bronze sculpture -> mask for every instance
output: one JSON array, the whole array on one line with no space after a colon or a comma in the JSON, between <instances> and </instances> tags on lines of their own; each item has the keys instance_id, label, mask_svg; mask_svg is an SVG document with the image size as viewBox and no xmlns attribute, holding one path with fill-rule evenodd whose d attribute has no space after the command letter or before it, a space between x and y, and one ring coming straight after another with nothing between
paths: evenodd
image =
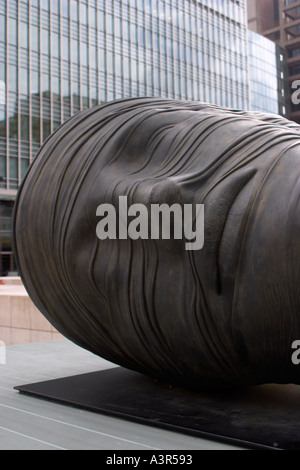
<instances>
[{"instance_id":1,"label":"bronze sculpture","mask_svg":"<svg viewBox=\"0 0 300 470\"><path fill-rule=\"evenodd\" d=\"M281 383L300 383L300 370L291 360L293 342L300 338L299 206L300 142L299 126L278 116L227 109L205 103L146 98L120 100L83 111L66 122L46 141L26 175L20 188L15 208L14 231L16 259L23 282L34 303L58 331L77 344L115 363L162 380L204 390L213 390L272 382ZM126 196L130 202L143 204L148 208L153 204L204 204L204 244L202 249L187 251L181 239L99 239L96 235L98 204L117 204L119 196Z\"/></svg>"}]
</instances>

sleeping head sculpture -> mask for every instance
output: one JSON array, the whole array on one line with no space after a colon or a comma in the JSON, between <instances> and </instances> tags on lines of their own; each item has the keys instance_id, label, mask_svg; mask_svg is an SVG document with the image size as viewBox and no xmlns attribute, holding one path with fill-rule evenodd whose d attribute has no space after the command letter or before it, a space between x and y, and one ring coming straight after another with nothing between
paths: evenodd
<instances>
[{"instance_id":1,"label":"sleeping head sculpture","mask_svg":"<svg viewBox=\"0 0 300 470\"><path fill-rule=\"evenodd\" d=\"M111 102L84 111L69 119L45 142L29 169L20 187L15 206L14 231L15 255L20 275L32 301L57 330L76 344L116 364L163 381L201 390L217 390L269 383L300 383L300 367L292 360L293 346L300 336L300 126L278 116L229 109L205 103L148 98L133 98ZM163 206L169 209L170 236L163 236L163 230L150 229L151 209ZM174 232L180 213L171 208L187 209L186 228L190 219L190 232Z\"/></svg>"}]
</instances>

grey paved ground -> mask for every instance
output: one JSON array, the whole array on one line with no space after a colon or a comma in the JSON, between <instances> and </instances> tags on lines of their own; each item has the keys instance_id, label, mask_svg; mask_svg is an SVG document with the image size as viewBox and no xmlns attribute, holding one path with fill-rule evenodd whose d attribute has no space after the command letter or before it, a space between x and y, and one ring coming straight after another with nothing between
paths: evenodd
<instances>
[{"instance_id":1,"label":"grey paved ground","mask_svg":"<svg viewBox=\"0 0 300 470\"><path fill-rule=\"evenodd\" d=\"M0 450L140 450L210 450L235 449L235 447L151 427L50 402L23 395L14 390L14 386L105 369L115 366L81 349L66 339L54 341L10 346L6 347L6 365L0 364Z\"/></svg>"}]
</instances>

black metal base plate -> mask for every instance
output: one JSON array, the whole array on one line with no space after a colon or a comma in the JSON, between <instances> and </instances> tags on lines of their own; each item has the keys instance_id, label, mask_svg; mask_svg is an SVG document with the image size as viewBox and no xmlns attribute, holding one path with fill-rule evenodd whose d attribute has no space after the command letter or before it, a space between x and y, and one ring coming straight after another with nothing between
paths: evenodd
<instances>
[{"instance_id":1,"label":"black metal base plate","mask_svg":"<svg viewBox=\"0 0 300 470\"><path fill-rule=\"evenodd\" d=\"M266 449L300 450L300 386L288 385L267 385L247 388L219 394L208 394L172 387L121 367L115 367L105 370L14 387L21 393L96 412L118 417L148 425L161 427L174 431L241 446L245 448Z\"/></svg>"}]
</instances>

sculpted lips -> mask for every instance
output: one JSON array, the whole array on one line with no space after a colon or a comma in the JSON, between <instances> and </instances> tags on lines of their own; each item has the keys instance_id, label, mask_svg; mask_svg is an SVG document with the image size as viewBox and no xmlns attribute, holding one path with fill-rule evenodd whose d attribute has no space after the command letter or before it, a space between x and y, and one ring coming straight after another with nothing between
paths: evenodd
<instances>
[{"instance_id":1,"label":"sculpted lips","mask_svg":"<svg viewBox=\"0 0 300 470\"><path fill-rule=\"evenodd\" d=\"M291 359L291 343L300 336L299 307L299 254L298 232L299 126L276 116L230 110L203 103L142 98L116 101L84 111L67 122L45 143L27 174L19 191L15 212L15 252L22 279L33 301L55 328L74 342L107 359L126 367L163 379L202 389L228 387L267 382L300 382ZM154 204L205 205L204 244L202 250L186 250L184 239L99 239L96 234L98 206L111 203L118 211L119 197L125 197L129 204L143 204L149 211Z\"/></svg>"}]
</instances>

